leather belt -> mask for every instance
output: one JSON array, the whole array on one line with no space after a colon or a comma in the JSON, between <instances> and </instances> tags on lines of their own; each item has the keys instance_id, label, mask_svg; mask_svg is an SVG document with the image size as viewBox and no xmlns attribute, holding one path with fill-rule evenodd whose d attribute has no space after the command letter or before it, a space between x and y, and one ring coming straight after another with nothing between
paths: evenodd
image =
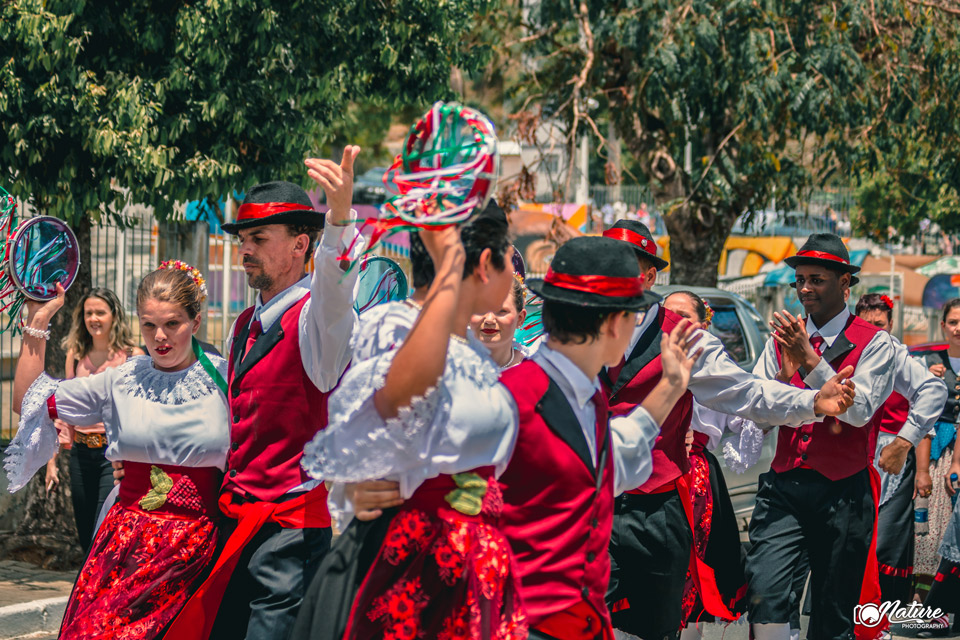
<instances>
[{"instance_id":1,"label":"leather belt","mask_svg":"<svg viewBox=\"0 0 960 640\"><path fill-rule=\"evenodd\" d=\"M75 432L74 441L83 444L89 448L93 448L96 449L105 447L107 444L107 440L105 434L98 433L86 434L79 432Z\"/></svg>"}]
</instances>

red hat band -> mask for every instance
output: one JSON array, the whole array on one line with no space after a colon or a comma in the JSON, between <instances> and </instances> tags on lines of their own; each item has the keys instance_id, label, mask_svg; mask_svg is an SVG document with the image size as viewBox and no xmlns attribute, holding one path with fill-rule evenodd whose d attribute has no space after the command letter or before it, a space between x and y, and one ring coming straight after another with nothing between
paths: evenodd
<instances>
[{"instance_id":1,"label":"red hat band","mask_svg":"<svg viewBox=\"0 0 960 640\"><path fill-rule=\"evenodd\" d=\"M642 251L656 255L656 249L651 250L650 245L654 244L652 241L642 235L630 230L623 228L612 228L603 232L603 237L624 241L628 242L639 247Z\"/></svg>"},{"instance_id":2,"label":"red hat band","mask_svg":"<svg viewBox=\"0 0 960 640\"><path fill-rule=\"evenodd\" d=\"M554 272L551 267L544 278L544 283L560 288L611 297L633 297L643 294L643 279L639 277L619 277L596 275L575 275Z\"/></svg>"},{"instance_id":3,"label":"red hat band","mask_svg":"<svg viewBox=\"0 0 960 640\"><path fill-rule=\"evenodd\" d=\"M248 220L267 218L274 215L292 211L300 211L311 210L310 206L306 208L303 204L273 202L275 203L247 203L240 206L237 213L237 221L240 222Z\"/></svg>"},{"instance_id":4,"label":"red hat band","mask_svg":"<svg viewBox=\"0 0 960 640\"><path fill-rule=\"evenodd\" d=\"M804 257L822 259L838 262L843 264L850 265L849 261L840 257L827 252L811 250L805 250L797 253L796 257Z\"/></svg>"}]
</instances>

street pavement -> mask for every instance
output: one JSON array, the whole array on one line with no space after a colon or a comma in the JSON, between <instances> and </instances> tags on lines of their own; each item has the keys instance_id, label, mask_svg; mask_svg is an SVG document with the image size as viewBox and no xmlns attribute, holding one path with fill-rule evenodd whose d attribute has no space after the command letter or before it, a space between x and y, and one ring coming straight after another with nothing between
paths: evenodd
<instances>
[{"instance_id":1,"label":"street pavement","mask_svg":"<svg viewBox=\"0 0 960 640\"><path fill-rule=\"evenodd\" d=\"M55 638L66 603L76 577L77 571L68 572L48 571L27 563L0 560L0 640L15 638L28 638L32 640L43 638Z\"/></svg>"},{"instance_id":2,"label":"street pavement","mask_svg":"<svg viewBox=\"0 0 960 640\"><path fill-rule=\"evenodd\" d=\"M67 572L48 571L26 563L13 561L0 561L0 640L55 640L60 620L77 572ZM704 640L748 640L748 630L746 624L706 624ZM905 640L917 638L916 631L901 631L893 628L893 640ZM801 638L805 636L808 619L805 615L802 619L802 629ZM941 638L960 639L960 634L952 633Z\"/></svg>"}]
</instances>

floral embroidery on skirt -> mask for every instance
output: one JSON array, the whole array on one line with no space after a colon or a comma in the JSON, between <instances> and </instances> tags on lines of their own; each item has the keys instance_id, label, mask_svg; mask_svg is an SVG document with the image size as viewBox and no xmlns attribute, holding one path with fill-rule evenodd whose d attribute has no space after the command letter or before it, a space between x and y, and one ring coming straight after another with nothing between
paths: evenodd
<instances>
[{"instance_id":1,"label":"floral embroidery on skirt","mask_svg":"<svg viewBox=\"0 0 960 640\"><path fill-rule=\"evenodd\" d=\"M175 617L198 584L197 580L213 557L217 538L215 525L206 517L193 519L146 513L117 504L111 508L94 540L88 559L81 570L67 606L59 638L72 640L115 639L148 639L157 637Z\"/></svg>"},{"instance_id":2,"label":"floral embroidery on skirt","mask_svg":"<svg viewBox=\"0 0 960 640\"><path fill-rule=\"evenodd\" d=\"M415 507L401 510L394 518L379 553L355 599L345 638L357 639L411 640L419 638L436 638L440 640L470 640L484 638L495 640L517 640L527 637L527 625L520 598L520 586L509 544L498 528L481 518L468 518L450 509L431 514ZM495 488L484 497L483 516L499 516L498 492Z\"/></svg>"}]
</instances>

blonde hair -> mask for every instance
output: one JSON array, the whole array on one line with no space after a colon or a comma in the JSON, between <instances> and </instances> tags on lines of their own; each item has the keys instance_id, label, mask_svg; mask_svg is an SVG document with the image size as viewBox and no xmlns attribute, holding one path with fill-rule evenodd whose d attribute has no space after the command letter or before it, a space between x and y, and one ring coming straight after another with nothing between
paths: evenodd
<instances>
[{"instance_id":1,"label":"blonde hair","mask_svg":"<svg viewBox=\"0 0 960 640\"><path fill-rule=\"evenodd\" d=\"M182 308L192 320L200 314L202 303L206 296L201 286L188 271L174 268L166 268L162 267L150 273L143 279L138 287L136 300L138 311L146 300L154 300L173 303Z\"/></svg>"},{"instance_id":2,"label":"blonde hair","mask_svg":"<svg viewBox=\"0 0 960 640\"><path fill-rule=\"evenodd\" d=\"M119 299L113 291L103 288L95 288L83 295L72 314L71 326L68 334L61 343L65 350L73 352L77 362L93 350L93 339L86 327L84 319L84 309L86 301L92 298L97 298L107 304L113 316L108 338L111 352L128 352L135 348L132 331L127 323L126 314Z\"/></svg>"}]
</instances>

